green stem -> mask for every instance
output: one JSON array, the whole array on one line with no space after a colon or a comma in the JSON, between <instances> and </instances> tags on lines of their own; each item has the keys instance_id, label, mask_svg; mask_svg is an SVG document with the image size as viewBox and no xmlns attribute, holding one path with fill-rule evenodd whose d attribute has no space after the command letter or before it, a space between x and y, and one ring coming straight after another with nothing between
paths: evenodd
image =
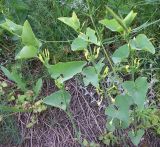
<instances>
[{"instance_id":1,"label":"green stem","mask_svg":"<svg viewBox=\"0 0 160 147\"><path fill-rule=\"evenodd\" d=\"M132 51L129 41L129 39L127 39L127 42L129 46L129 48L131 55L131 61L132 71L131 75L132 73L132 79L134 82L134 76L135 72L134 74L135 71L133 70L134 64L134 51Z\"/></svg>"},{"instance_id":2,"label":"green stem","mask_svg":"<svg viewBox=\"0 0 160 147\"><path fill-rule=\"evenodd\" d=\"M107 11L111 14L122 27L127 34L129 33L127 26L123 23L122 19L116 14L115 15L114 11L107 6L106 7Z\"/></svg>"},{"instance_id":3,"label":"green stem","mask_svg":"<svg viewBox=\"0 0 160 147\"><path fill-rule=\"evenodd\" d=\"M113 64L104 46L102 42L102 40L99 34L99 32L97 28L93 19L93 17L91 11L90 5L88 0L86 0L87 2L88 7L89 11L89 16L93 25L96 32L99 40L101 44L101 46L106 57L108 62L109 62L110 65L112 70L114 73L115 74L116 74Z\"/></svg>"},{"instance_id":4,"label":"green stem","mask_svg":"<svg viewBox=\"0 0 160 147\"><path fill-rule=\"evenodd\" d=\"M134 67L134 51L132 51L129 41L129 39L127 39L127 43L128 42L131 55L131 61L132 71L131 75L132 73L132 79L134 82L135 70L133 69ZM133 110L133 120L134 118L133 123L133 127L134 125L133 129L136 135L137 131L137 129L136 125L137 127L136 122L137 122L136 119L136 107L134 107Z\"/></svg>"},{"instance_id":5,"label":"green stem","mask_svg":"<svg viewBox=\"0 0 160 147\"><path fill-rule=\"evenodd\" d=\"M83 143L81 141L80 135L81 133L78 131L78 129L77 129L76 125L73 119L72 113L70 111L68 107L67 110L65 111L69 119L70 119L71 123L74 130L75 131L75 135L78 142L83 147ZM65 91L65 87L64 87L64 84L62 88L63 91ZM66 99L64 98L66 104ZM63 96L64 97L64 96Z\"/></svg>"},{"instance_id":6,"label":"green stem","mask_svg":"<svg viewBox=\"0 0 160 147\"><path fill-rule=\"evenodd\" d=\"M40 39L39 40L45 43L69 43L73 41L74 40L61 41L51 41L53 40L48 41Z\"/></svg>"},{"instance_id":7,"label":"green stem","mask_svg":"<svg viewBox=\"0 0 160 147\"><path fill-rule=\"evenodd\" d=\"M73 117L69 109L67 109L66 113L70 120L72 125L75 132L75 135L78 142L81 146L82 147L84 147L83 142L81 140L80 136L81 132L79 131L78 130L75 123L73 119Z\"/></svg>"}]
</instances>

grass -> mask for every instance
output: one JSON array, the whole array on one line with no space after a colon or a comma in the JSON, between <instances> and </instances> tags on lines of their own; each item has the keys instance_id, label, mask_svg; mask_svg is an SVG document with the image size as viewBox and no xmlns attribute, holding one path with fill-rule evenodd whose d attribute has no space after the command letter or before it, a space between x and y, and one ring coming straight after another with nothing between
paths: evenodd
<instances>
[{"instance_id":1,"label":"grass","mask_svg":"<svg viewBox=\"0 0 160 147\"><path fill-rule=\"evenodd\" d=\"M14 115L12 116L8 115L10 116L6 116L9 114L2 112L0 112L0 116L2 113L4 117L3 121L0 124L0 145L5 145L3 146L11 144L16 145L20 144L22 140L19 127L18 126Z\"/></svg>"}]
</instances>

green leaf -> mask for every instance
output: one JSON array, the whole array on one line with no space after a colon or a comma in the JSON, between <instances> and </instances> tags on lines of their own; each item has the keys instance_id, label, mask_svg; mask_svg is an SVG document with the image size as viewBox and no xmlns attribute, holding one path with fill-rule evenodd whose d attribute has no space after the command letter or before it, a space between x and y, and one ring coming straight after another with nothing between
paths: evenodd
<instances>
[{"instance_id":1,"label":"green leaf","mask_svg":"<svg viewBox=\"0 0 160 147\"><path fill-rule=\"evenodd\" d=\"M96 34L95 36L95 31L93 29L89 28L87 28L86 33L87 38L88 36L88 41L99 46L100 46L100 42L98 40Z\"/></svg>"},{"instance_id":2,"label":"green leaf","mask_svg":"<svg viewBox=\"0 0 160 147\"><path fill-rule=\"evenodd\" d=\"M26 45L27 46L33 46L38 49L41 45L41 43L35 36L30 25L28 21L26 20L24 24L22 32L22 37L21 35L22 39L22 43Z\"/></svg>"},{"instance_id":3,"label":"green leaf","mask_svg":"<svg viewBox=\"0 0 160 147\"><path fill-rule=\"evenodd\" d=\"M129 122L129 110L125 111L127 110L123 111L125 110L120 108L115 108L115 106L113 105L111 105L107 107L105 111L105 114L109 116L113 119L116 118L127 123Z\"/></svg>"},{"instance_id":4,"label":"green leaf","mask_svg":"<svg viewBox=\"0 0 160 147\"><path fill-rule=\"evenodd\" d=\"M72 14L72 17L62 17L58 18L59 20L71 27L76 31L78 31L80 28L80 23L78 18L77 17L76 13L74 11Z\"/></svg>"},{"instance_id":5,"label":"green leaf","mask_svg":"<svg viewBox=\"0 0 160 147\"><path fill-rule=\"evenodd\" d=\"M100 23L112 31L116 32L120 32L124 31L120 24L114 19L109 19L111 20L107 19L104 19L98 22Z\"/></svg>"},{"instance_id":6,"label":"green leaf","mask_svg":"<svg viewBox=\"0 0 160 147\"><path fill-rule=\"evenodd\" d=\"M12 75L10 71L3 66L1 66L1 69L5 75L6 77L7 75L7 78L13 81L14 80Z\"/></svg>"},{"instance_id":7,"label":"green leaf","mask_svg":"<svg viewBox=\"0 0 160 147\"><path fill-rule=\"evenodd\" d=\"M73 41L71 45L71 49L74 51L85 50L87 49L88 42L87 42L82 39L78 37L79 38L77 38Z\"/></svg>"},{"instance_id":8,"label":"green leaf","mask_svg":"<svg viewBox=\"0 0 160 147\"><path fill-rule=\"evenodd\" d=\"M1 66L1 69L7 77L9 79L15 82L19 88L23 90L24 92L26 89L26 85L24 81L23 81L21 76L16 72L18 71L13 71L11 72L7 69L5 67Z\"/></svg>"},{"instance_id":9,"label":"green leaf","mask_svg":"<svg viewBox=\"0 0 160 147\"><path fill-rule=\"evenodd\" d=\"M105 111L105 115L107 115L111 117L112 118L117 118L118 114L118 112L115 108L115 106L111 104L112 105L108 105L110 106L106 107Z\"/></svg>"},{"instance_id":10,"label":"green leaf","mask_svg":"<svg viewBox=\"0 0 160 147\"><path fill-rule=\"evenodd\" d=\"M37 97L40 92L42 87L43 82L42 84L42 79L41 78L39 79L38 80L36 83L36 87L35 85L34 89L35 94Z\"/></svg>"},{"instance_id":11,"label":"green leaf","mask_svg":"<svg viewBox=\"0 0 160 147\"><path fill-rule=\"evenodd\" d=\"M22 91L26 91L26 84L24 80L22 79L22 75L15 70L16 71L12 71L13 81L17 84L18 88L22 90Z\"/></svg>"},{"instance_id":12,"label":"green leaf","mask_svg":"<svg viewBox=\"0 0 160 147\"><path fill-rule=\"evenodd\" d=\"M112 105L111 105L107 107L105 111L105 114L113 118L118 118L120 120L126 122L124 123L129 123L129 112L128 111L130 110L125 111L122 109L121 108L117 109Z\"/></svg>"},{"instance_id":13,"label":"green leaf","mask_svg":"<svg viewBox=\"0 0 160 147\"><path fill-rule=\"evenodd\" d=\"M122 62L122 61L128 57L130 52L128 44L126 44L120 47L113 53L112 57L113 61L115 64L118 63Z\"/></svg>"},{"instance_id":14,"label":"green leaf","mask_svg":"<svg viewBox=\"0 0 160 147\"><path fill-rule=\"evenodd\" d=\"M155 54L155 49L153 45L147 37L147 36L143 34L139 34L138 36L130 41L130 43L132 50L144 50L149 52L153 54Z\"/></svg>"},{"instance_id":15,"label":"green leaf","mask_svg":"<svg viewBox=\"0 0 160 147\"><path fill-rule=\"evenodd\" d=\"M106 7L108 12L115 18L113 19L104 19L98 22L105 26L112 31L121 33L121 32L125 31L128 32L128 28L126 27L129 27L133 21L137 14L138 13L135 13L132 11L122 20L119 16L114 13L113 10L112 10L108 7Z\"/></svg>"},{"instance_id":16,"label":"green leaf","mask_svg":"<svg viewBox=\"0 0 160 147\"><path fill-rule=\"evenodd\" d=\"M135 14L132 10L124 19L123 21L126 25L128 28L130 26L137 14L136 12Z\"/></svg>"},{"instance_id":17,"label":"green leaf","mask_svg":"<svg viewBox=\"0 0 160 147\"><path fill-rule=\"evenodd\" d=\"M131 97L127 95L118 95L119 96L116 96L115 101L116 107L117 105L120 109L121 108L125 110L128 110L131 104L133 104L133 102L132 97ZM125 106L124 104L125 101Z\"/></svg>"},{"instance_id":18,"label":"green leaf","mask_svg":"<svg viewBox=\"0 0 160 147\"><path fill-rule=\"evenodd\" d=\"M100 44L100 43L97 38L95 34L95 31L93 29L89 28L87 28L86 33L86 34L81 33L78 37L79 38L77 38L73 41L71 45L71 49L74 51L81 50L86 50L88 45L88 43L92 43L99 46Z\"/></svg>"},{"instance_id":19,"label":"green leaf","mask_svg":"<svg viewBox=\"0 0 160 147\"><path fill-rule=\"evenodd\" d=\"M115 100L115 105L111 105L106 108L105 113L105 114L109 116L113 119L116 118L120 120L125 122L125 123L129 125L128 122L129 124L129 108L132 103L132 98L130 96L126 95L120 95L122 96L117 96ZM124 104L125 101L125 106Z\"/></svg>"},{"instance_id":20,"label":"green leaf","mask_svg":"<svg viewBox=\"0 0 160 147\"><path fill-rule=\"evenodd\" d=\"M22 33L22 26L20 25L15 24L15 23L8 19L5 19L5 22L1 24L0 23L0 27L1 27L6 30L12 33L14 33L18 35L21 35Z\"/></svg>"},{"instance_id":21,"label":"green leaf","mask_svg":"<svg viewBox=\"0 0 160 147\"><path fill-rule=\"evenodd\" d=\"M21 51L17 54L15 59L26 59L36 57L38 52L37 48L33 46L24 46Z\"/></svg>"},{"instance_id":22,"label":"green leaf","mask_svg":"<svg viewBox=\"0 0 160 147\"><path fill-rule=\"evenodd\" d=\"M71 94L70 96L69 92L62 90L60 90L54 93L49 96L46 97L43 101L45 104L59 108L65 111L67 108L69 104L71 99Z\"/></svg>"},{"instance_id":23,"label":"green leaf","mask_svg":"<svg viewBox=\"0 0 160 147\"><path fill-rule=\"evenodd\" d=\"M90 84L91 84L97 88L99 87L99 79L100 81L99 76L101 71L105 64L103 62L104 58L103 58L99 60L98 63L95 64L93 68L93 66L89 66L84 68L82 73L84 76L83 81L86 87L87 86Z\"/></svg>"},{"instance_id":24,"label":"green leaf","mask_svg":"<svg viewBox=\"0 0 160 147\"><path fill-rule=\"evenodd\" d=\"M63 82L70 79L75 75L81 72L83 67L87 64L86 63L85 61L74 61L70 62L60 62L54 65L50 65L48 68L49 72L50 73L52 78L57 79L59 79L60 78L62 82Z\"/></svg>"},{"instance_id":25,"label":"green leaf","mask_svg":"<svg viewBox=\"0 0 160 147\"><path fill-rule=\"evenodd\" d=\"M146 96L148 90L148 86L147 79L146 77L140 77L138 78L137 78L135 82L133 81L126 81L122 84L123 88L127 91L127 94L131 96L134 103L135 105L136 103L139 109L143 109L144 108L144 104Z\"/></svg>"},{"instance_id":26,"label":"green leaf","mask_svg":"<svg viewBox=\"0 0 160 147\"><path fill-rule=\"evenodd\" d=\"M107 12L111 14L113 17L123 29L123 33L124 32L128 34L129 33L128 29L126 25L123 21L112 9L107 6L106 5Z\"/></svg>"},{"instance_id":27,"label":"green leaf","mask_svg":"<svg viewBox=\"0 0 160 147\"><path fill-rule=\"evenodd\" d=\"M82 73L84 76L83 80L85 85L86 86L87 86L91 83L93 86L98 87L99 85L99 81L98 74L96 72L95 68L91 66L87 66L89 67L84 68Z\"/></svg>"},{"instance_id":28,"label":"green leaf","mask_svg":"<svg viewBox=\"0 0 160 147\"><path fill-rule=\"evenodd\" d=\"M132 103L132 98L130 96L126 95L119 95L121 96L117 96L115 100L115 103L118 108L118 114L117 118L120 120L121 120L128 124L129 122L129 108ZM125 101L125 106L124 104Z\"/></svg>"},{"instance_id":29,"label":"green leaf","mask_svg":"<svg viewBox=\"0 0 160 147\"><path fill-rule=\"evenodd\" d=\"M116 128L113 123L113 118L111 121L107 121L106 126L107 130L111 132L114 132Z\"/></svg>"},{"instance_id":30,"label":"green leaf","mask_svg":"<svg viewBox=\"0 0 160 147\"><path fill-rule=\"evenodd\" d=\"M139 142L140 144L141 139L143 136L145 132L145 131L141 129L137 131L136 130L136 134L132 131L128 132L130 133L128 134L132 142L135 146L138 146Z\"/></svg>"}]
</instances>

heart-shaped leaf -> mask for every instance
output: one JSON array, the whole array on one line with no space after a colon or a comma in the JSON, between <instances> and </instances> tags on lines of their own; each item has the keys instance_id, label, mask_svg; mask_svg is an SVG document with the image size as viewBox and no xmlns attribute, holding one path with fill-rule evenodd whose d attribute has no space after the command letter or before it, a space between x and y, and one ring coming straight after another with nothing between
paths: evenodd
<instances>
[{"instance_id":1,"label":"heart-shaped leaf","mask_svg":"<svg viewBox=\"0 0 160 147\"><path fill-rule=\"evenodd\" d=\"M96 35L94 34L96 33L93 29L89 28L87 28L86 33L87 38L88 36L88 41L94 44L99 46L100 44L100 42L98 40Z\"/></svg>"},{"instance_id":2,"label":"heart-shaped leaf","mask_svg":"<svg viewBox=\"0 0 160 147\"><path fill-rule=\"evenodd\" d=\"M70 79L75 75L81 72L83 67L87 64L86 63L85 61L73 61L71 62L61 62L54 65L50 65L48 69L50 74L51 74L51 77L55 79L56 79L60 78L61 80L61 82L63 82Z\"/></svg>"},{"instance_id":3,"label":"heart-shaped leaf","mask_svg":"<svg viewBox=\"0 0 160 147\"><path fill-rule=\"evenodd\" d=\"M80 23L78 18L77 17L76 13L74 11L72 14L72 17L62 17L58 18L59 20L71 27L75 30L78 31L80 28Z\"/></svg>"},{"instance_id":4,"label":"heart-shaped leaf","mask_svg":"<svg viewBox=\"0 0 160 147\"><path fill-rule=\"evenodd\" d=\"M128 134L132 142L135 146L138 146L139 142L140 144L141 139L143 136L145 132L145 131L141 129L137 131L135 135L135 132L131 131L128 133L130 134Z\"/></svg>"},{"instance_id":5,"label":"heart-shaped leaf","mask_svg":"<svg viewBox=\"0 0 160 147\"><path fill-rule=\"evenodd\" d=\"M83 80L86 87L87 86L90 84L91 84L97 88L99 87L99 82L100 78L99 80L99 75L101 71L104 66L103 60L105 59L101 58L103 59L99 60L97 64L95 64L94 68L93 66L89 66L85 68L84 68L82 73L84 76Z\"/></svg>"},{"instance_id":6,"label":"heart-shaped leaf","mask_svg":"<svg viewBox=\"0 0 160 147\"><path fill-rule=\"evenodd\" d=\"M115 100L115 105L110 105L110 106L106 108L105 113L105 114L109 116L113 119L116 118L120 120L125 122L127 125L129 122L129 108L132 103L132 98L130 96L126 95L119 95L121 96L117 96ZM125 106L124 104L125 101Z\"/></svg>"},{"instance_id":7,"label":"heart-shaped leaf","mask_svg":"<svg viewBox=\"0 0 160 147\"><path fill-rule=\"evenodd\" d=\"M77 38L73 41L71 45L71 49L74 51L81 50L85 50L87 49L88 43L92 43L96 45L100 46L100 42L98 40L96 34L95 36L95 31L93 29L89 28L87 28L86 33L87 34L81 33L80 34L78 37L79 38Z\"/></svg>"},{"instance_id":8,"label":"heart-shaped leaf","mask_svg":"<svg viewBox=\"0 0 160 147\"><path fill-rule=\"evenodd\" d=\"M83 72L84 78L83 79L85 86L87 86L91 83L93 86L98 87L99 86L99 82L98 75L96 72L95 68L91 66L87 66L89 67L84 68L82 74Z\"/></svg>"},{"instance_id":9,"label":"heart-shaped leaf","mask_svg":"<svg viewBox=\"0 0 160 147\"><path fill-rule=\"evenodd\" d=\"M122 61L128 57L130 52L128 44L126 44L120 47L113 53L112 57L113 61L115 64L118 63L122 62Z\"/></svg>"},{"instance_id":10,"label":"heart-shaped leaf","mask_svg":"<svg viewBox=\"0 0 160 147\"><path fill-rule=\"evenodd\" d=\"M71 97L70 93L64 90L60 90L54 93L49 96L48 96L45 98L44 98L43 102L48 105L56 107L61 109L65 111L67 108L70 102L71 98Z\"/></svg>"},{"instance_id":11,"label":"heart-shaped leaf","mask_svg":"<svg viewBox=\"0 0 160 147\"><path fill-rule=\"evenodd\" d=\"M16 55L16 59L26 59L36 57L38 52L37 48L33 46L24 46L20 52Z\"/></svg>"},{"instance_id":12,"label":"heart-shaped leaf","mask_svg":"<svg viewBox=\"0 0 160 147\"><path fill-rule=\"evenodd\" d=\"M155 49L153 45L149 39L148 39L146 35L142 34L139 34L138 36L130 41L130 45L133 51L134 50L142 50L147 51L153 54L155 54Z\"/></svg>"},{"instance_id":13,"label":"heart-shaped leaf","mask_svg":"<svg viewBox=\"0 0 160 147\"><path fill-rule=\"evenodd\" d=\"M22 39L22 43L28 46L33 46L38 49L41 45L41 43L35 36L30 25L28 21L26 20L24 24L22 32L22 37L21 35Z\"/></svg>"},{"instance_id":14,"label":"heart-shaped leaf","mask_svg":"<svg viewBox=\"0 0 160 147\"><path fill-rule=\"evenodd\" d=\"M88 42L87 42L81 38L77 37L79 38L77 38L73 41L71 45L71 49L74 51L85 50L87 49Z\"/></svg>"},{"instance_id":15,"label":"heart-shaped leaf","mask_svg":"<svg viewBox=\"0 0 160 147\"><path fill-rule=\"evenodd\" d=\"M122 32L123 30L123 29L119 23L114 19L109 19L111 20L107 19L104 19L98 22L100 23L109 29L114 32Z\"/></svg>"},{"instance_id":16,"label":"heart-shaped leaf","mask_svg":"<svg viewBox=\"0 0 160 147\"><path fill-rule=\"evenodd\" d=\"M5 22L1 24L0 23L0 27L1 27L6 30L12 33L14 33L20 35L22 34L22 26L20 25L15 24L15 23L8 19L5 19Z\"/></svg>"},{"instance_id":17,"label":"heart-shaped leaf","mask_svg":"<svg viewBox=\"0 0 160 147\"><path fill-rule=\"evenodd\" d=\"M114 118L118 118L118 119L127 123L129 122L129 112L128 111L130 110L124 111L124 110L120 108L118 109L114 107L116 106L113 105L111 105L107 107L105 111L105 114L113 118L114 120Z\"/></svg>"},{"instance_id":18,"label":"heart-shaped leaf","mask_svg":"<svg viewBox=\"0 0 160 147\"><path fill-rule=\"evenodd\" d=\"M146 96L148 90L148 86L147 79L146 77L139 77L141 78L137 78L135 82L133 81L125 81L122 86L123 86L123 87L127 92L127 94L131 96L135 105L136 103L139 109L143 109Z\"/></svg>"}]
</instances>

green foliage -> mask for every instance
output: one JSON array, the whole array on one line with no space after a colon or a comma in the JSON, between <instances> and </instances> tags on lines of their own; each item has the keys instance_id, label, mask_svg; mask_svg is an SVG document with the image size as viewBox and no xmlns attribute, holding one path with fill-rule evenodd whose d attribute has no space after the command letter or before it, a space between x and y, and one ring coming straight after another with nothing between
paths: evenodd
<instances>
[{"instance_id":1,"label":"green foliage","mask_svg":"<svg viewBox=\"0 0 160 147\"><path fill-rule=\"evenodd\" d=\"M132 99L134 103L135 104L137 105L139 109L143 109L144 108L144 104L146 96L148 89L148 87L147 78L143 77L139 77L139 78L134 81L136 82L132 81L126 81L123 83L123 87L127 92L128 95L131 96Z\"/></svg>"},{"instance_id":2,"label":"green foliage","mask_svg":"<svg viewBox=\"0 0 160 147\"><path fill-rule=\"evenodd\" d=\"M135 14L132 10L124 19L125 20L123 20L127 27L131 27L130 26L135 18L137 14L136 12Z\"/></svg>"},{"instance_id":3,"label":"green foliage","mask_svg":"<svg viewBox=\"0 0 160 147\"><path fill-rule=\"evenodd\" d=\"M6 22L1 25L2 28L7 30L12 33L13 33L18 36L22 39L22 44L25 45L19 53L17 54L16 59L20 59L36 57L36 56L38 52L38 50L41 46L41 42L36 38L28 21L25 21L24 25L22 26L18 25L11 21L7 19L6 18ZM21 32L21 34L18 33Z\"/></svg>"},{"instance_id":4,"label":"green foliage","mask_svg":"<svg viewBox=\"0 0 160 147\"><path fill-rule=\"evenodd\" d=\"M74 51L82 50L86 50L87 48L88 42L84 41L83 39L78 37L79 38L77 38L72 42L71 49Z\"/></svg>"},{"instance_id":5,"label":"green foliage","mask_svg":"<svg viewBox=\"0 0 160 147\"><path fill-rule=\"evenodd\" d=\"M22 81L22 75L18 73L16 72L18 71L13 71L11 72L7 69L5 67L1 66L1 69L8 78L16 83L17 83L17 85L22 91L26 91L26 83L25 83L23 79Z\"/></svg>"},{"instance_id":6,"label":"green foliage","mask_svg":"<svg viewBox=\"0 0 160 147\"><path fill-rule=\"evenodd\" d=\"M152 129L155 133L159 135L160 133L160 126L159 128L160 124L159 117L160 117L159 115L159 111L154 105L150 107L149 107L146 109L145 109L142 111L137 110L136 113L135 117L136 117L138 121L137 123L142 122L139 124L137 124L137 128L144 129L148 128Z\"/></svg>"},{"instance_id":7,"label":"green foliage","mask_svg":"<svg viewBox=\"0 0 160 147\"><path fill-rule=\"evenodd\" d=\"M16 83L18 87L22 89L23 92L17 96L11 95L10 100L7 104L12 104L9 102L14 102L16 107L9 108L5 105L2 105L1 109L9 109L14 112L17 112L21 110L31 110L33 114L30 121L27 126L29 128L33 126L37 121L36 114L46 110L45 104L54 107L64 110L68 116L70 116L69 107L71 99L71 95L65 88L65 82L70 79L79 74L81 75L85 86L90 85L94 87L101 98L97 103L99 106L104 99L107 99L108 105L105 110L105 114L107 115L107 123L106 127L107 133L101 136L100 139L105 145L113 145L119 140L113 135L115 130L126 129L133 144L137 146L140 142L144 134L145 130L153 126L157 126L159 122L150 120L143 114L147 110L149 106L144 106L147 101L147 93L149 89L149 84L147 78L141 75L138 69L140 67L138 63L141 58L140 53L150 53L155 54L155 47L145 34L133 34L134 30L130 27L137 14L133 11L127 10L126 17L122 18L121 14L116 14L110 7L106 6L107 13L114 18L106 18L101 20L98 26L94 20L95 8L92 9L89 1L87 1L88 10L87 15L91 19L90 24L86 23L81 24L80 21L75 12L72 13L72 17L60 17L63 15L57 17L60 21L67 25L75 31L75 33L72 37L77 33L77 36L74 37L73 41L66 41L67 43L71 43L71 51L83 51L83 60L62 62L55 62L51 65L50 54L48 49L40 50L42 48L49 42L56 43L62 41L48 41L37 38L33 31L31 26L28 21L24 22L23 26L18 25L8 19L7 19L1 25L2 28L19 37L21 44L23 47L17 55L15 59L26 59L35 58L40 60L46 68L49 74L54 80L58 90L45 98L35 101L39 95L42 87L42 78L40 78L32 88L32 90L28 89L27 85L23 83L22 76L16 71L11 72L4 67L1 68L4 73L8 78ZM102 26L106 27L112 31L120 33L119 38L123 40L111 56L105 46L104 40L107 40L101 32L106 29ZM127 73L129 76L120 81L121 75L126 74L123 67L128 68ZM106 86L106 77L115 79L115 81ZM83 143L86 146L93 146L85 140ZM2 95L5 84L3 83L1 87ZM157 120L157 115L153 115ZM60 40L64 40L62 38L60 36ZM119 84L115 84L117 80ZM141 127L139 124L143 122ZM111 4L111 1L107 2ZM126 134L123 134L125 138ZM148 126L145 123L147 122Z\"/></svg>"},{"instance_id":8,"label":"green foliage","mask_svg":"<svg viewBox=\"0 0 160 147\"><path fill-rule=\"evenodd\" d=\"M144 134L144 130L139 130L135 133L134 131L129 132L129 136L131 139L132 143L136 146L138 145L141 139Z\"/></svg>"},{"instance_id":9,"label":"green foliage","mask_svg":"<svg viewBox=\"0 0 160 147\"><path fill-rule=\"evenodd\" d=\"M76 13L74 11L72 14L72 17L62 17L58 18L59 20L71 27L76 31L78 31L80 28L80 23L78 18L77 17Z\"/></svg>"},{"instance_id":10,"label":"green foliage","mask_svg":"<svg viewBox=\"0 0 160 147\"><path fill-rule=\"evenodd\" d=\"M16 34L21 35L22 31L22 26L20 25L15 24L15 23L8 19L5 19L5 22L1 24L0 25L2 28L12 33Z\"/></svg>"},{"instance_id":11,"label":"green foliage","mask_svg":"<svg viewBox=\"0 0 160 147\"><path fill-rule=\"evenodd\" d=\"M97 144L93 142L89 143L91 142L88 142L85 138L83 141L83 146L86 147L99 147L99 144Z\"/></svg>"},{"instance_id":12,"label":"green foliage","mask_svg":"<svg viewBox=\"0 0 160 147\"><path fill-rule=\"evenodd\" d=\"M79 34L81 35L77 36L85 41L90 43L93 44L100 46L100 42L98 40L96 35L94 34L96 33L93 29L89 28L86 29L86 34L81 33Z\"/></svg>"},{"instance_id":13,"label":"green foliage","mask_svg":"<svg viewBox=\"0 0 160 147\"><path fill-rule=\"evenodd\" d=\"M35 95L38 96L41 90L42 86L43 82L42 84L42 79L40 79L42 78L38 79L38 81L37 81L35 86L34 89Z\"/></svg>"},{"instance_id":14,"label":"green foliage","mask_svg":"<svg viewBox=\"0 0 160 147\"><path fill-rule=\"evenodd\" d=\"M150 41L146 36L147 35L141 34L140 33L137 37L132 40L131 41L130 43L132 51L133 50L142 50L147 51L153 54L155 54L155 49L151 42Z\"/></svg>"},{"instance_id":15,"label":"green foliage","mask_svg":"<svg viewBox=\"0 0 160 147\"><path fill-rule=\"evenodd\" d=\"M128 31L128 28L126 27L130 27L131 24L135 17L136 17L137 13L134 13L132 10L123 20L118 16L109 8L107 8L107 11L115 18L111 19L104 19L99 22L102 24L112 31L118 32L122 33L121 32L127 31L126 30Z\"/></svg>"},{"instance_id":16,"label":"green foliage","mask_svg":"<svg viewBox=\"0 0 160 147\"><path fill-rule=\"evenodd\" d=\"M94 44L99 46L100 44L100 42L98 40L96 34L95 36L95 31L93 29L89 28L86 29L86 34L82 33L79 34L78 38L77 38L73 41L71 45L71 49L74 51L83 50L87 50L88 43L89 44Z\"/></svg>"},{"instance_id":17,"label":"green foliage","mask_svg":"<svg viewBox=\"0 0 160 147\"><path fill-rule=\"evenodd\" d=\"M24 46L21 51L17 54L16 59L25 59L29 58L36 57L37 53L37 48L36 48L33 46Z\"/></svg>"},{"instance_id":18,"label":"green foliage","mask_svg":"<svg viewBox=\"0 0 160 147\"><path fill-rule=\"evenodd\" d=\"M104 143L104 144L109 146L110 145L115 145L115 144L117 141L116 135L115 137L114 135L111 131L110 133L106 133L100 136L99 139L100 140Z\"/></svg>"},{"instance_id":19,"label":"green foliage","mask_svg":"<svg viewBox=\"0 0 160 147\"><path fill-rule=\"evenodd\" d=\"M43 43L43 48L49 49L50 53L53 57L55 62L64 61L70 61L80 56L74 54L70 54L70 51L69 42L64 42L67 40L72 40L74 37L74 31L75 30L70 27L68 27L56 18L58 18L64 16L70 16L73 10L68 6L69 1L66 1L67 4L64 6L63 2L58 0L59 1L50 0L46 2L47 1L41 0L32 0L28 1L29 0L26 1L29 7L28 16L27 18L31 25L37 38L41 39ZM66 54L66 50L68 51ZM52 61L53 63L53 58Z\"/></svg>"},{"instance_id":20,"label":"green foliage","mask_svg":"<svg viewBox=\"0 0 160 147\"><path fill-rule=\"evenodd\" d=\"M98 87L99 85L99 76L98 78L99 75L97 73L95 68L91 66L87 66L89 67L84 68L83 72L84 78L83 79L85 86L87 86L91 83L93 86Z\"/></svg>"},{"instance_id":21,"label":"green foliage","mask_svg":"<svg viewBox=\"0 0 160 147\"><path fill-rule=\"evenodd\" d=\"M113 119L117 118L118 119L121 121L123 121L128 127L129 125L129 108L132 103L132 101L131 97L127 95L122 95L124 96L117 96L115 101L115 105L110 105L110 106L106 108L105 113L105 114L109 116ZM125 100L125 104L124 106L124 102ZM112 125L114 125L113 123Z\"/></svg>"},{"instance_id":22,"label":"green foliage","mask_svg":"<svg viewBox=\"0 0 160 147\"><path fill-rule=\"evenodd\" d=\"M22 38L22 42L25 46L22 49L17 55L16 58L17 59L29 58L36 57L36 56L38 52L38 50L41 45L40 41L36 38L28 21L25 21L25 22L23 26L21 38Z\"/></svg>"},{"instance_id":23,"label":"green foliage","mask_svg":"<svg viewBox=\"0 0 160 147\"><path fill-rule=\"evenodd\" d=\"M85 86L89 86L87 85L92 84L94 87L99 88L99 83L102 77L104 77L99 73L101 73L103 66L104 68L103 57L102 60L100 60L96 65L95 63L94 67L92 66L88 66L84 68L82 73L84 77L83 78L83 79Z\"/></svg>"},{"instance_id":24,"label":"green foliage","mask_svg":"<svg viewBox=\"0 0 160 147\"><path fill-rule=\"evenodd\" d=\"M118 63L122 62L123 60L128 58L129 56L130 51L129 46L130 45L126 44L120 47L113 53L112 58L112 59L115 64Z\"/></svg>"},{"instance_id":25,"label":"green foliage","mask_svg":"<svg viewBox=\"0 0 160 147\"><path fill-rule=\"evenodd\" d=\"M71 95L69 94L70 93L64 90L60 90L54 93L49 96L45 97L45 99L43 101L45 104L53 106L61 109L65 111L69 105L71 99Z\"/></svg>"},{"instance_id":26,"label":"green foliage","mask_svg":"<svg viewBox=\"0 0 160 147\"><path fill-rule=\"evenodd\" d=\"M2 114L6 115L7 117L3 118L1 123L1 120L0 123L0 137L1 135L0 140L0 144L3 145L7 144L7 145L9 144L18 145L22 142L22 138L20 133L20 129L19 129L16 121L15 116L9 116L11 115L7 116L8 114L3 112L4 111L0 110L0 114Z\"/></svg>"},{"instance_id":27,"label":"green foliage","mask_svg":"<svg viewBox=\"0 0 160 147\"><path fill-rule=\"evenodd\" d=\"M30 25L28 21L25 21L25 22L23 26L22 34L21 39L22 37L22 42L24 45L37 47L37 48L41 46L41 44L37 39L34 34Z\"/></svg>"},{"instance_id":28,"label":"green foliage","mask_svg":"<svg viewBox=\"0 0 160 147\"><path fill-rule=\"evenodd\" d=\"M48 70L52 78L60 80L61 83L62 81L62 83L67 80L71 79L75 74L76 76L76 74L81 72L83 67L87 64L86 63L85 61L73 61L71 62L66 62L64 63L60 62L54 65L50 65L48 68Z\"/></svg>"},{"instance_id":29,"label":"green foliage","mask_svg":"<svg viewBox=\"0 0 160 147\"><path fill-rule=\"evenodd\" d=\"M28 1L26 0L13 0L15 1L11 0L1 0L1 6L3 6L2 9L4 15L8 18L14 21L19 24L22 24L25 20L27 18L29 7L26 2Z\"/></svg>"},{"instance_id":30,"label":"green foliage","mask_svg":"<svg viewBox=\"0 0 160 147\"><path fill-rule=\"evenodd\" d=\"M101 20L100 23L102 24L112 31L119 32L121 32L123 29L118 22L114 19L109 20L107 19L103 19L105 20Z\"/></svg>"}]
</instances>

